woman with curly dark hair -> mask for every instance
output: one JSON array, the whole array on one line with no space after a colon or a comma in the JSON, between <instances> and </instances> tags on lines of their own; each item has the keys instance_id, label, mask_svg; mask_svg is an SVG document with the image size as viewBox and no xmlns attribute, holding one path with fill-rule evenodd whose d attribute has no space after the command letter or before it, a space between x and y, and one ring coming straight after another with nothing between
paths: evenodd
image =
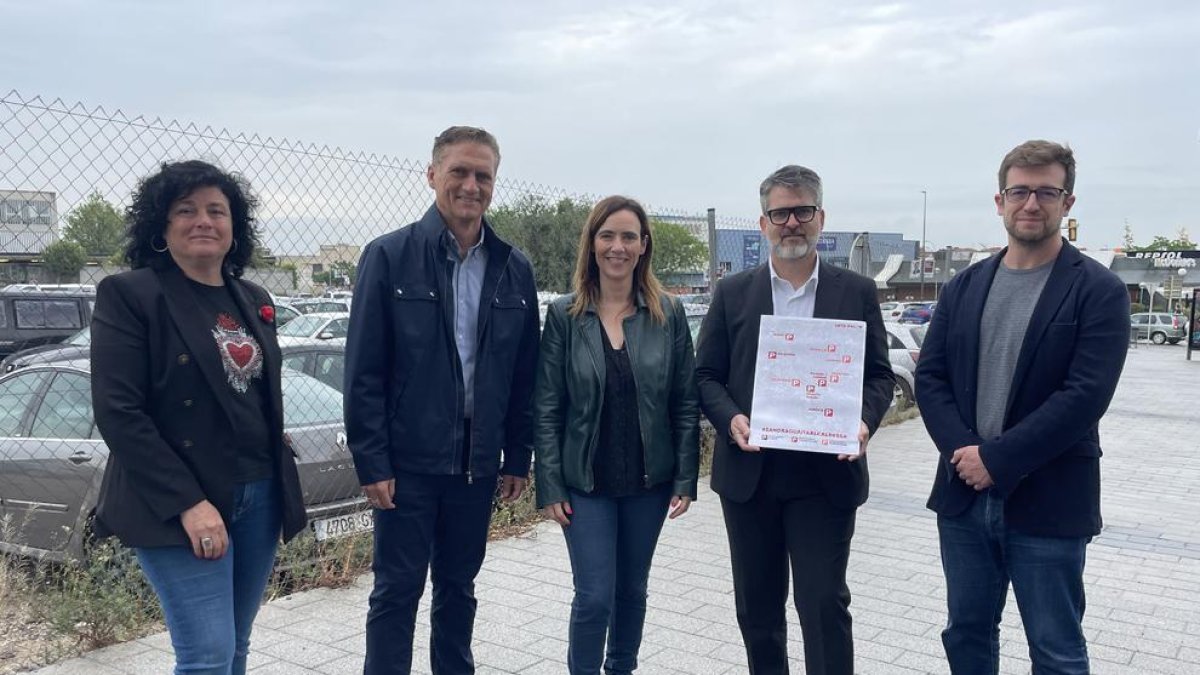
<instances>
[{"instance_id":1,"label":"woman with curly dark hair","mask_svg":"<svg viewBox=\"0 0 1200 675\"><path fill-rule=\"evenodd\" d=\"M132 548L160 600L176 656L175 673L244 674L251 628L269 578L279 538L289 539L304 527L305 515L295 460L283 433L280 357L271 298L263 288L240 278L258 243L253 214L256 203L244 179L201 161L168 162L138 185L127 213L128 241L125 254L132 270L101 280L92 321L91 368L95 420L110 452L96 512L96 534L113 535Z\"/></svg>"}]
</instances>

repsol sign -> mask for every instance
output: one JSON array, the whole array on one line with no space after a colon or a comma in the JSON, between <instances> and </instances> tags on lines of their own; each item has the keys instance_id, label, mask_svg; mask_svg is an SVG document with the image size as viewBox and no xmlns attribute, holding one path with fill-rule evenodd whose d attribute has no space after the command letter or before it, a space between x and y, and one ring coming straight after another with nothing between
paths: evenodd
<instances>
[{"instance_id":1,"label":"repsol sign","mask_svg":"<svg viewBox=\"0 0 1200 675\"><path fill-rule=\"evenodd\" d=\"M1200 259L1200 250L1188 250L1186 251L1140 251L1132 253L1130 257L1137 259L1146 259L1152 261L1153 268L1196 268Z\"/></svg>"}]
</instances>

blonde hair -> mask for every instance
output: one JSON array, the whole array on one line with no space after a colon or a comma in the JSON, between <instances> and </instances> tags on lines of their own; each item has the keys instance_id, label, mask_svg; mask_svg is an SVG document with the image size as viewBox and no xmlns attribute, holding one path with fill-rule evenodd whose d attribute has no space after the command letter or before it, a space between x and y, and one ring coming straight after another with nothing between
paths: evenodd
<instances>
[{"instance_id":1,"label":"blonde hair","mask_svg":"<svg viewBox=\"0 0 1200 675\"><path fill-rule=\"evenodd\" d=\"M598 305L600 292L599 269L595 260L594 242L596 234L607 219L617 212L628 211L634 214L640 223L641 235L646 241L646 251L640 258L633 272L633 292L641 294L654 321L661 325L667 322L661 301L666 292L652 270L653 235L645 209L634 199L616 195L603 198L593 207L581 231L576 267L573 277L574 300L568 311L570 315L578 317L591 305Z\"/></svg>"}]
</instances>

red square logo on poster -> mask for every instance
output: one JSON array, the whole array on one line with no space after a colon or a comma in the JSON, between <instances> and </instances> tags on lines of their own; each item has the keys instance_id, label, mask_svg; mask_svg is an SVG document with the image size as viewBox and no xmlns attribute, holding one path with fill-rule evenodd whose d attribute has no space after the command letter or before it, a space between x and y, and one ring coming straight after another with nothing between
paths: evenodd
<instances>
[{"instance_id":1,"label":"red square logo on poster","mask_svg":"<svg viewBox=\"0 0 1200 675\"><path fill-rule=\"evenodd\" d=\"M834 412L832 408L828 408L824 409L824 416L827 417L832 417L834 416Z\"/></svg>"}]
</instances>

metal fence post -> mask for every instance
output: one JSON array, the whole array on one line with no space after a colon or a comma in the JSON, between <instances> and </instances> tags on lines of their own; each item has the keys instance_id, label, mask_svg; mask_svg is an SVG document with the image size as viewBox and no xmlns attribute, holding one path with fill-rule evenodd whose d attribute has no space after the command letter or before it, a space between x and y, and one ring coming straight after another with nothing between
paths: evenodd
<instances>
[{"instance_id":1,"label":"metal fence post","mask_svg":"<svg viewBox=\"0 0 1200 675\"><path fill-rule=\"evenodd\" d=\"M718 261L718 247L716 231L716 213L715 208L707 208L707 224L709 255L709 279L708 288L710 294L715 288L717 279Z\"/></svg>"}]
</instances>

